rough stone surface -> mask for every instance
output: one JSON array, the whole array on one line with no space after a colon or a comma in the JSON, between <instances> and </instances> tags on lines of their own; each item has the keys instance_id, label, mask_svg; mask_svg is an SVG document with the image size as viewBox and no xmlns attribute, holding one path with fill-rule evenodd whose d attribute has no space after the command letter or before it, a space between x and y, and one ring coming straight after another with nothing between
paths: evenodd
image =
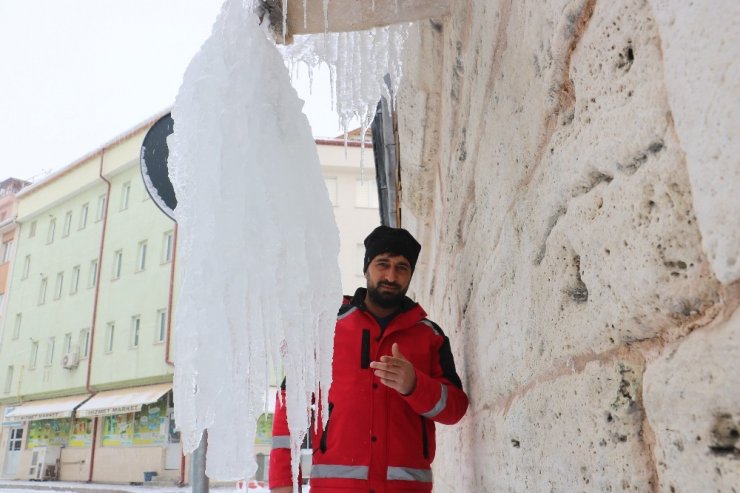
<instances>
[{"instance_id":1,"label":"rough stone surface","mask_svg":"<svg viewBox=\"0 0 740 493\"><path fill-rule=\"evenodd\" d=\"M693 333L683 341L673 347L651 365L645 375L645 406L656 441L656 459L662 492L719 491L740 492L740 387L740 310L736 310L731 319L715 329Z\"/></svg>"},{"instance_id":2,"label":"rough stone surface","mask_svg":"<svg viewBox=\"0 0 740 493\"><path fill-rule=\"evenodd\" d=\"M398 99L404 224L416 231L424 246L413 284L414 294L450 336L458 367L471 400L471 412L457 428L441 427L435 492L455 491L451 479L463 474L465 491L661 491L667 487L657 462L663 442L654 440L642 399L644 372L664 355L665 347L679 347L690 333L703 330L740 303L716 267L732 249L710 249L702 239L705 229L697 223L696 200L684 135L678 135L663 60L662 26L648 0L477 1L459 2L449 19L424 22L410 35L406 78ZM608 411L620 389L632 396L628 412ZM706 222L723 240L732 237L733 228ZM717 81L713 91L730 90L730 81ZM740 180L726 173L731 189L740 189ZM716 485L729 491L730 481Z\"/></svg>"},{"instance_id":3,"label":"rough stone surface","mask_svg":"<svg viewBox=\"0 0 740 493\"><path fill-rule=\"evenodd\" d=\"M650 491L653 476L650 460L642 444L642 409L639 399L640 380L643 367L640 361L616 359L612 361L594 361L576 369L564 368L556 374L543 375L537 383L504 404L502 409L480 420L475 417L486 413L487 406L475 406L471 411L474 424L462 438L464 456L475 463L478 478L465 477L465 485L478 485L464 491L630 491ZM446 491L457 491L450 484ZM477 489L484 484L486 489ZM474 441L471 432L476 434Z\"/></svg>"},{"instance_id":4,"label":"rough stone surface","mask_svg":"<svg viewBox=\"0 0 740 493\"><path fill-rule=\"evenodd\" d=\"M740 280L740 196L736 185L740 182L740 65L737 60L740 43L740 2L681 2L665 0L651 0L660 31L666 87L676 129L686 156L694 201L694 206L702 234L704 246L716 275L724 284Z\"/></svg>"}]
</instances>

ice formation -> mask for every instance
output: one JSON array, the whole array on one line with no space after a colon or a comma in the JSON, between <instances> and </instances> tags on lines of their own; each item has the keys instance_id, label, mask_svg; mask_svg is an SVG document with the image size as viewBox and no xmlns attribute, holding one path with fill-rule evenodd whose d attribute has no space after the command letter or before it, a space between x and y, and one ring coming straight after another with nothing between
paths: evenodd
<instances>
[{"instance_id":1,"label":"ice formation","mask_svg":"<svg viewBox=\"0 0 740 493\"><path fill-rule=\"evenodd\" d=\"M373 118L380 95L389 93L383 78L388 73L394 89L401 77L400 51L406 36L407 26L379 28L363 32L297 36L293 45L278 50L258 26L251 0L226 0L209 38L188 67L172 112L176 128L168 140L170 177L179 202L175 213L179 226L179 296L175 316L175 384L176 418L185 452L192 452L198 445L204 429L208 430L207 476L218 480L250 478L257 469L252 454L258 416L266 409L266 389L285 368L294 476L297 472L300 445L309 427L311 396L330 385L334 319L342 296L337 260L339 240L331 206L321 174L315 144L285 64L305 63L310 71L324 62L330 69L336 111L345 133L354 117L360 120L363 136ZM327 391L320 394L326 408ZM325 14L330 0L324 0Z\"/></svg>"},{"instance_id":2,"label":"ice formation","mask_svg":"<svg viewBox=\"0 0 740 493\"><path fill-rule=\"evenodd\" d=\"M399 24L364 31L295 36L292 44L280 47L281 52L293 69L299 64L304 63L308 68L310 74L312 69L322 63L328 66L331 76L333 101L339 120L340 126L346 134L350 129L350 123L356 118L360 121L362 137L374 118L377 104L382 94L390 98L396 90L402 76L401 53L408 34L408 24ZM387 73L390 77L391 85L390 91L383 79Z\"/></svg>"},{"instance_id":3,"label":"ice formation","mask_svg":"<svg viewBox=\"0 0 740 493\"><path fill-rule=\"evenodd\" d=\"M287 400L296 472L299 446L308 428L312 393L330 384L334 321L341 299L340 276L337 262L339 239L329 198L322 178L315 143L281 55L257 25L257 19L241 0L226 0L211 35L188 67L172 112L175 122L174 133L168 138L170 176L179 202L175 213L179 226L179 296L175 316L175 386L176 418L185 452L191 452L198 446L203 429L208 429L207 476L225 480L251 477L257 468L252 454L258 416L264 411L268 381L276 379L281 361L287 375Z\"/></svg>"}]
</instances>

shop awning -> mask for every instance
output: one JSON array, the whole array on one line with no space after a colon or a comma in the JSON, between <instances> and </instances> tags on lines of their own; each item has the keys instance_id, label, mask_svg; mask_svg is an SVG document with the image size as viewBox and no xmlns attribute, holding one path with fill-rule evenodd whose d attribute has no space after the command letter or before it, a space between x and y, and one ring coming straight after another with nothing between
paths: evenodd
<instances>
[{"instance_id":1,"label":"shop awning","mask_svg":"<svg viewBox=\"0 0 740 493\"><path fill-rule=\"evenodd\" d=\"M45 419L70 418L75 408L91 396L88 394L77 395L45 400L30 401L17 406L5 415L4 421L28 421Z\"/></svg>"},{"instance_id":2,"label":"shop awning","mask_svg":"<svg viewBox=\"0 0 740 493\"><path fill-rule=\"evenodd\" d=\"M164 394L171 390L172 384L162 384L115 390L101 392L95 395L76 410L76 417L91 417L118 414L122 414L140 411L143 405L153 403L160 399Z\"/></svg>"}]
</instances>

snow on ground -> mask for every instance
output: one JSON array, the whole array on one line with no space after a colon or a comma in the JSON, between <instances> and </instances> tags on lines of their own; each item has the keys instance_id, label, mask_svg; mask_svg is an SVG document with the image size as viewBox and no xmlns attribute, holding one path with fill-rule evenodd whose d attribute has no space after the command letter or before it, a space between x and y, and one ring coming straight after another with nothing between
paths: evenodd
<instances>
[{"instance_id":1,"label":"snow on ground","mask_svg":"<svg viewBox=\"0 0 740 493\"><path fill-rule=\"evenodd\" d=\"M43 482L0 480L0 493L29 493L43 491L52 491L56 493L100 493L104 492L119 493L190 493L193 489L189 486L182 487L161 485L132 485L53 481ZM265 486L260 486L253 482L246 484L246 488L238 489L236 484L230 486L226 483L219 483L211 486L209 490L214 493L269 493L269 489ZM310 488L303 485L302 493L309 493Z\"/></svg>"}]
</instances>

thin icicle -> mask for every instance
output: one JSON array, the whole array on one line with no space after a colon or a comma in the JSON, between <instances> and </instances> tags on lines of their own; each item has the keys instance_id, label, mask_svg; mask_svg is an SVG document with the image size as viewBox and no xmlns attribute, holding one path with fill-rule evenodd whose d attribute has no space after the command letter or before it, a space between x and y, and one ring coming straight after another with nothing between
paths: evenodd
<instances>
[{"instance_id":1,"label":"thin icicle","mask_svg":"<svg viewBox=\"0 0 740 493\"><path fill-rule=\"evenodd\" d=\"M361 133L360 144L360 179L364 184L365 178L364 156L365 140L365 136L367 131L369 127L363 119L360 128Z\"/></svg>"},{"instance_id":2,"label":"thin icicle","mask_svg":"<svg viewBox=\"0 0 740 493\"><path fill-rule=\"evenodd\" d=\"M308 73L307 73L309 81L309 94L313 94L314 73L314 69L316 66L307 65L306 64Z\"/></svg>"},{"instance_id":3,"label":"thin icicle","mask_svg":"<svg viewBox=\"0 0 740 493\"><path fill-rule=\"evenodd\" d=\"M308 7L307 9L308 1L309 0L303 0L303 11L304 29L308 28L307 27L307 15Z\"/></svg>"},{"instance_id":4,"label":"thin icicle","mask_svg":"<svg viewBox=\"0 0 740 493\"><path fill-rule=\"evenodd\" d=\"M330 83L331 101L331 109L335 111L337 107L336 102L336 67L332 64L329 68Z\"/></svg>"}]
</instances>

